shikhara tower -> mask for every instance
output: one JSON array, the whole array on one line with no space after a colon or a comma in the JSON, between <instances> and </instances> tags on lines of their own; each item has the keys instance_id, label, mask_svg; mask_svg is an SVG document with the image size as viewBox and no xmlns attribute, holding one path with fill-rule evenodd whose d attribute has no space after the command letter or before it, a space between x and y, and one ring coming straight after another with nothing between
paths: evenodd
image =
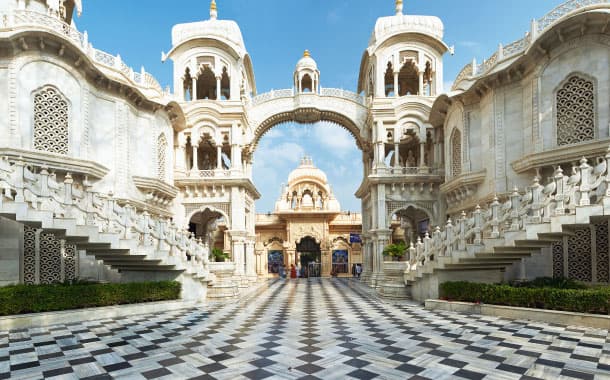
<instances>
[{"instance_id":1,"label":"shikhara tower","mask_svg":"<svg viewBox=\"0 0 610 380\"><path fill-rule=\"evenodd\" d=\"M174 26L170 51L162 57L173 61L173 91L163 89L145 69L133 70L118 57L96 49L74 25L73 15L82 13L83 3L75 0L0 0L0 100L0 184L0 237L12 242L0 255L0 284L53 282L80 277L109 281L179 278L186 298L233 296L268 272L261 256L269 254L267 245L257 244L255 202L260 196L253 182L252 162L259 141L269 129L288 121L300 123L331 122L349 130L362 153L364 172L356 196L362 200L362 235L361 256L363 280L387 297L435 297L440 282L450 279L493 281L549 275L564 276L588 282L610 282L607 232L610 201L608 166L610 69L608 2L570 0L533 22L524 38L504 45L482 63L468 63L456 78L451 92L443 94L443 56L449 51L440 18L405 14L402 1L395 1L395 15L378 18L362 58L356 92L324 87L323 70L308 50L297 61L293 77L286 79L286 89L257 94L253 64L237 23L220 18L216 1L211 1L209 19ZM400 239L409 245L406 262L385 262L383 248ZM275 248L292 246L288 234L265 240ZM208 262L213 247L230 255L230 262ZM331 239L322 235L318 244L329 249L346 234Z\"/></svg>"}]
</instances>

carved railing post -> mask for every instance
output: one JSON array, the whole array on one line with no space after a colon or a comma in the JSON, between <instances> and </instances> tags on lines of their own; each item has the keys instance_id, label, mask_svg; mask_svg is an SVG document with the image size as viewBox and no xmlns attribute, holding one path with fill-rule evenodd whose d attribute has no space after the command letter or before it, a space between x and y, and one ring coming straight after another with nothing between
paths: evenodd
<instances>
[{"instance_id":1,"label":"carved railing post","mask_svg":"<svg viewBox=\"0 0 610 380\"><path fill-rule=\"evenodd\" d=\"M500 236L499 227L499 221L498 216L500 205L497 196L494 196L493 201L491 205L491 213L492 211L491 222L492 229L491 234L491 238L497 238Z\"/></svg>"},{"instance_id":2,"label":"carved railing post","mask_svg":"<svg viewBox=\"0 0 610 380\"><path fill-rule=\"evenodd\" d=\"M477 205L474 212L474 239L473 244L478 245L482 244L482 217L481 206Z\"/></svg>"},{"instance_id":3,"label":"carved railing post","mask_svg":"<svg viewBox=\"0 0 610 380\"><path fill-rule=\"evenodd\" d=\"M446 248L445 255L448 256L452 256L453 248L453 240L454 234L453 229L454 227L450 218L449 218L446 225L446 240L445 244Z\"/></svg>"},{"instance_id":4,"label":"carved railing post","mask_svg":"<svg viewBox=\"0 0 610 380\"><path fill-rule=\"evenodd\" d=\"M606 169L605 178L606 190L604 196L604 208L609 207L610 207L610 147L609 147L605 156L606 162ZM604 210L605 215L606 214L606 210Z\"/></svg>"},{"instance_id":5,"label":"carved railing post","mask_svg":"<svg viewBox=\"0 0 610 380\"><path fill-rule=\"evenodd\" d=\"M420 244L418 240L418 248L421 248L424 257L429 257L432 253L432 244L433 242L427 230L426 232L423 241L423 248Z\"/></svg>"},{"instance_id":6,"label":"carved railing post","mask_svg":"<svg viewBox=\"0 0 610 380\"><path fill-rule=\"evenodd\" d=\"M66 211L65 214L66 217L72 217L73 197L72 191L73 187L73 179L71 173L67 172L65 176L64 181L64 202Z\"/></svg>"},{"instance_id":7,"label":"carved railing post","mask_svg":"<svg viewBox=\"0 0 610 380\"><path fill-rule=\"evenodd\" d=\"M581 174L579 190L580 196L579 206L586 206L590 205L589 190L590 192L590 181L591 167L587 164L587 159L583 157L580 161L580 165L579 167Z\"/></svg>"},{"instance_id":8,"label":"carved railing post","mask_svg":"<svg viewBox=\"0 0 610 380\"><path fill-rule=\"evenodd\" d=\"M150 238L151 236L149 225L150 213L149 215L148 211L144 210L142 214L142 218L143 224L142 228L143 232L143 245L146 246L150 246L151 240Z\"/></svg>"},{"instance_id":9,"label":"carved railing post","mask_svg":"<svg viewBox=\"0 0 610 380\"><path fill-rule=\"evenodd\" d=\"M558 165L554 173L553 180L554 178L556 188L555 201L556 202L554 211L554 215L564 215L565 213L565 179L562 168Z\"/></svg>"},{"instance_id":10,"label":"carved railing post","mask_svg":"<svg viewBox=\"0 0 610 380\"><path fill-rule=\"evenodd\" d=\"M442 242L441 231L440 226L436 226L435 231L434 229L432 240L433 238L433 252L428 252L428 256L436 255L440 256L442 254L441 250L442 246Z\"/></svg>"},{"instance_id":11,"label":"carved railing post","mask_svg":"<svg viewBox=\"0 0 610 380\"><path fill-rule=\"evenodd\" d=\"M408 261L410 265L416 258L417 252L417 251L413 243L413 241L410 241L410 245L408 249ZM419 237L418 238L419 240Z\"/></svg>"},{"instance_id":12,"label":"carved railing post","mask_svg":"<svg viewBox=\"0 0 610 380\"><path fill-rule=\"evenodd\" d=\"M536 175L531 186L529 188L531 192L532 200L531 206L532 212L531 217L529 221L532 223L542 223L542 209L543 205L541 197L543 188L539 183L540 177Z\"/></svg>"},{"instance_id":13,"label":"carved railing post","mask_svg":"<svg viewBox=\"0 0 610 380\"><path fill-rule=\"evenodd\" d=\"M519 212L521 207L521 195L520 195L517 187L515 186L510 196L511 207L510 216L511 223L509 229L512 231L518 231L520 228L519 216Z\"/></svg>"},{"instance_id":14,"label":"carved railing post","mask_svg":"<svg viewBox=\"0 0 610 380\"><path fill-rule=\"evenodd\" d=\"M460 251L465 251L466 249L466 214L463 210L459 222L459 238L458 245L457 249Z\"/></svg>"},{"instance_id":15,"label":"carved railing post","mask_svg":"<svg viewBox=\"0 0 610 380\"><path fill-rule=\"evenodd\" d=\"M15 162L14 169L15 167L14 176L14 183L16 194L15 198L15 202L25 202L24 189L24 177L25 163L22 159L22 157L18 157L20 158Z\"/></svg>"},{"instance_id":16,"label":"carved railing post","mask_svg":"<svg viewBox=\"0 0 610 380\"><path fill-rule=\"evenodd\" d=\"M92 190L93 186L86 175L83 181L83 185L84 195L83 193L84 201L84 206L86 214L85 224L91 226L95 225L95 221L93 201L94 194Z\"/></svg>"},{"instance_id":17,"label":"carved railing post","mask_svg":"<svg viewBox=\"0 0 610 380\"><path fill-rule=\"evenodd\" d=\"M124 233L124 238L127 239L132 239L132 228L133 224L132 222L132 218L134 211L134 209L132 205L128 202L127 202L124 207L125 210L124 215L124 224L125 228Z\"/></svg>"}]
</instances>

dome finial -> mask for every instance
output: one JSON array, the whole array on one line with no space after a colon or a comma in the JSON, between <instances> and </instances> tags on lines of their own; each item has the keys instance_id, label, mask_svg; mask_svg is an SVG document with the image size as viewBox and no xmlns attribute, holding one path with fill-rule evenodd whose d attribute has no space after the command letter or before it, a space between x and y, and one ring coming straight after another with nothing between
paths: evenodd
<instances>
[{"instance_id":1,"label":"dome finial","mask_svg":"<svg viewBox=\"0 0 610 380\"><path fill-rule=\"evenodd\" d=\"M395 1L396 9L396 15L402 15L403 13L403 0L397 0Z\"/></svg>"},{"instance_id":2,"label":"dome finial","mask_svg":"<svg viewBox=\"0 0 610 380\"><path fill-rule=\"evenodd\" d=\"M217 7L216 2L215 0L211 0L210 9L210 19L212 20L216 20L217 18L218 13L217 12Z\"/></svg>"},{"instance_id":3,"label":"dome finial","mask_svg":"<svg viewBox=\"0 0 610 380\"><path fill-rule=\"evenodd\" d=\"M309 57L311 56L309 51L307 48L304 52L303 57Z\"/></svg>"}]
</instances>

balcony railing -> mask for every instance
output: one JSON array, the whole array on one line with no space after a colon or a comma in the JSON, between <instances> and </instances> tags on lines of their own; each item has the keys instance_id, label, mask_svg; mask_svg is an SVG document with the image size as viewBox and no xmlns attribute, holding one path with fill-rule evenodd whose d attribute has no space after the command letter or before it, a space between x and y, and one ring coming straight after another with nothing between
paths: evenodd
<instances>
[{"instance_id":1,"label":"balcony railing","mask_svg":"<svg viewBox=\"0 0 610 380\"><path fill-rule=\"evenodd\" d=\"M72 25L66 23L57 17L29 10L16 10L11 13L0 15L0 32L8 30L37 28L49 30L69 40L94 62L101 67L114 71L125 83L143 89L155 91L159 97L170 96L169 91L165 91L154 77L149 73L145 72L144 67L139 71L135 71L124 63L119 55L114 56L103 51L97 49L89 42L87 32L81 33Z\"/></svg>"},{"instance_id":2,"label":"balcony railing","mask_svg":"<svg viewBox=\"0 0 610 380\"><path fill-rule=\"evenodd\" d=\"M479 64L474 60L463 68L457 76L455 82L452 87L452 91L457 89L460 82L466 78L475 79L489 72L501 62L524 52L532 45L536 38L554 25L565 16L579 9L597 5L608 4L608 0L569 0L554 9L538 20L533 20L530 31L522 38L504 46L500 45L497 51L493 53L490 57Z\"/></svg>"}]
</instances>

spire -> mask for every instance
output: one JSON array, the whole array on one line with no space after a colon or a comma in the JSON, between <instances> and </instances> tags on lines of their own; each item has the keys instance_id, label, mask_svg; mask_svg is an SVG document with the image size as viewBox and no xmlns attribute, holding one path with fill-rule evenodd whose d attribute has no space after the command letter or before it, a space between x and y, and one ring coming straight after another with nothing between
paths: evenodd
<instances>
[{"instance_id":1,"label":"spire","mask_svg":"<svg viewBox=\"0 0 610 380\"><path fill-rule=\"evenodd\" d=\"M210 19L212 20L216 20L217 18L218 13L217 12L217 7L216 2L215 0L211 0L210 9Z\"/></svg>"},{"instance_id":2,"label":"spire","mask_svg":"<svg viewBox=\"0 0 610 380\"><path fill-rule=\"evenodd\" d=\"M304 52L303 57L309 57L311 56L309 50L306 49Z\"/></svg>"},{"instance_id":3,"label":"spire","mask_svg":"<svg viewBox=\"0 0 610 380\"><path fill-rule=\"evenodd\" d=\"M395 1L396 9L396 15L402 15L403 13L403 0L397 0Z\"/></svg>"}]
</instances>

